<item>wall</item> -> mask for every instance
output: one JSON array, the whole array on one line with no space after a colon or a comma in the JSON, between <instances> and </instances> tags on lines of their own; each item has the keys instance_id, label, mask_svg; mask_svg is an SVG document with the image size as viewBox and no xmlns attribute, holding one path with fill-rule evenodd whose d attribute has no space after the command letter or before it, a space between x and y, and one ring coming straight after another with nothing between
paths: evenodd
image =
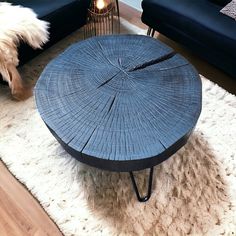
<instances>
[{"instance_id":1,"label":"wall","mask_svg":"<svg viewBox=\"0 0 236 236\"><path fill-rule=\"evenodd\" d=\"M142 11L141 8L141 1L143 0L119 0L122 2L127 3L125 4L129 5L134 8L140 11Z\"/></svg>"}]
</instances>

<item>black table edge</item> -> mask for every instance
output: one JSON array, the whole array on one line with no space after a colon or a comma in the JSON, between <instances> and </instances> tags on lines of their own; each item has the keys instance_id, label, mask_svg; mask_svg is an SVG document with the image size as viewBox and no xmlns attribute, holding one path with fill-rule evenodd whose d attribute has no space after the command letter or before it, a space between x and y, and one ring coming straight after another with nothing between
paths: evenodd
<instances>
[{"instance_id":1,"label":"black table edge","mask_svg":"<svg viewBox=\"0 0 236 236\"><path fill-rule=\"evenodd\" d=\"M192 132L194 128L187 133L175 143L163 152L158 155L152 157L141 159L124 161L120 161L104 159L87 155L76 150L72 148L62 141L56 133L46 124L46 125L50 131L57 140L68 153L79 161L90 166L105 170L119 172L124 172L137 171L145 169L150 168L157 165L166 160L174 154L182 147L186 144L188 139Z\"/></svg>"}]
</instances>

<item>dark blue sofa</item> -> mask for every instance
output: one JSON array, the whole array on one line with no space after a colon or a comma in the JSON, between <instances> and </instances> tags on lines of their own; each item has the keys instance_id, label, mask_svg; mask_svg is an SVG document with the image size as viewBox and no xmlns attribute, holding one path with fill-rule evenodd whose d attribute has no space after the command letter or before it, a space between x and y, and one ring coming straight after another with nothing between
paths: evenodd
<instances>
[{"instance_id":1,"label":"dark blue sofa","mask_svg":"<svg viewBox=\"0 0 236 236\"><path fill-rule=\"evenodd\" d=\"M142 0L142 6L143 10L142 17L142 21L151 28L172 39L182 44L205 59L205 60L226 72L233 77L236 78L236 21L233 19L220 13L220 9L231 0Z\"/></svg>"},{"instance_id":2,"label":"dark blue sofa","mask_svg":"<svg viewBox=\"0 0 236 236\"><path fill-rule=\"evenodd\" d=\"M43 49L47 48L54 44L61 39L74 31L84 25L86 21L87 9L89 8L90 0L11 0L7 2L11 2L14 5L21 5L33 9L36 13L40 19L50 22L50 39L48 43L44 45ZM20 64L23 64L34 57L39 54L43 50L35 50L26 45L22 43L19 48L19 54Z\"/></svg>"}]
</instances>

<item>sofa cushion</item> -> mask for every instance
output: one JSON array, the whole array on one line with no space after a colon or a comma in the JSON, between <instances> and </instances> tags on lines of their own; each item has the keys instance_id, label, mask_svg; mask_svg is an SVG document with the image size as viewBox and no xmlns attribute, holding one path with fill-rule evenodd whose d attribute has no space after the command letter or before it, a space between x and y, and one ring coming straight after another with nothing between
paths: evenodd
<instances>
[{"instance_id":1,"label":"sofa cushion","mask_svg":"<svg viewBox=\"0 0 236 236\"><path fill-rule=\"evenodd\" d=\"M28 7L34 10L37 14L39 18L43 18L48 15L54 12L59 10L64 7L68 6L68 4L71 4L75 2L76 1L82 1L80 0L39 0L8 0L15 5L21 5L25 7Z\"/></svg>"},{"instance_id":2,"label":"sofa cushion","mask_svg":"<svg viewBox=\"0 0 236 236\"><path fill-rule=\"evenodd\" d=\"M224 6L228 4L231 0L208 0L210 1L221 6Z\"/></svg>"},{"instance_id":3,"label":"sofa cushion","mask_svg":"<svg viewBox=\"0 0 236 236\"><path fill-rule=\"evenodd\" d=\"M236 22L232 19L224 15L220 12L221 7L207 0L190 1L188 0L143 0L142 5L143 9L143 13L142 18L143 22L147 24L155 29L158 29L158 22L161 22L172 27L177 29L197 41L213 49L214 48L227 54L231 57L236 57L235 53L236 49Z\"/></svg>"}]
</instances>

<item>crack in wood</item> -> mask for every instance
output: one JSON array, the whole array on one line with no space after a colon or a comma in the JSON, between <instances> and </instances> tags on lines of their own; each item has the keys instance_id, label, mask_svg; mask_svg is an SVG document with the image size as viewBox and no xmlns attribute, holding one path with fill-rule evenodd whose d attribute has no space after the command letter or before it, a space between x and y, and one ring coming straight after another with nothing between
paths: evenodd
<instances>
[{"instance_id":1,"label":"crack in wood","mask_svg":"<svg viewBox=\"0 0 236 236\"><path fill-rule=\"evenodd\" d=\"M165 151L167 148L165 144L164 146L164 143L159 139L160 144L164 147Z\"/></svg>"},{"instance_id":2,"label":"crack in wood","mask_svg":"<svg viewBox=\"0 0 236 236\"><path fill-rule=\"evenodd\" d=\"M94 133L97 128L97 126L96 126L89 137L84 145L81 150L81 154L85 148L86 147L88 143L91 139Z\"/></svg>"},{"instance_id":3,"label":"crack in wood","mask_svg":"<svg viewBox=\"0 0 236 236\"><path fill-rule=\"evenodd\" d=\"M135 67L135 68L130 69L129 72L130 72L143 69L152 65L157 64L163 61L167 60L171 58L175 55L177 54L175 52L171 52L171 53L165 55L157 59L152 60L144 63Z\"/></svg>"},{"instance_id":4,"label":"crack in wood","mask_svg":"<svg viewBox=\"0 0 236 236\"><path fill-rule=\"evenodd\" d=\"M98 88L102 87L103 86L113 79L114 77L120 73L120 71L114 75L109 79L104 82L97 87Z\"/></svg>"},{"instance_id":5,"label":"crack in wood","mask_svg":"<svg viewBox=\"0 0 236 236\"><path fill-rule=\"evenodd\" d=\"M132 78L134 78L125 71L121 68L118 69L121 71L118 72L110 78L98 86L97 88L99 88L103 86L108 83L119 74L122 72L127 76Z\"/></svg>"},{"instance_id":6,"label":"crack in wood","mask_svg":"<svg viewBox=\"0 0 236 236\"><path fill-rule=\"evenodd\" d=\"M100 121L100 123L96 125L96 126L87 140L83 147L82 146L81 153L82 153L85 148L86 147L88 143L91 139L95 131L99 126L101 123ZM113 98L109 107L108 112L109 113L113 105L116 98L116 93Z\"/></svg>"},{"instance_id":7,"label":"crack in wood","mask_svg":"<svg viewBox=\"0 0 236 236\"><path fill-rule=\"evenodd\" d=\"M108 108L108 113L109 113L113 105L116 98L116 94L115 94L110 105L109 110Z\"/></svg>"}]
</instances>

